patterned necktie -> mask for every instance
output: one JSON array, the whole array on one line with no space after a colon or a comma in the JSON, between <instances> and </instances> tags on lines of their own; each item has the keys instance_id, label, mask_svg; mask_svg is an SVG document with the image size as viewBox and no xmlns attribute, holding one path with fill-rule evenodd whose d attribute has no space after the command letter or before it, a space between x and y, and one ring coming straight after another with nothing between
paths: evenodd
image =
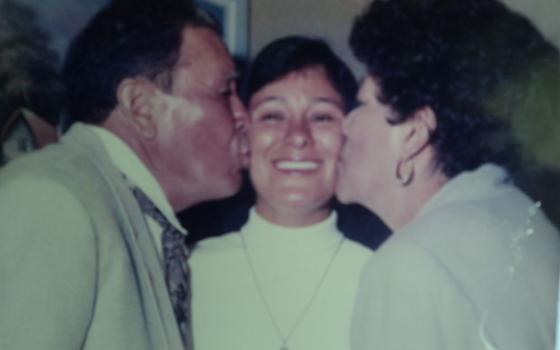
<instances>
[{"instance_id":1,"label":"patterned necktie","mask_svg":"<svg viewBox=\"0 0 560 350\"><path fill-rule=\"evenodd\" d=\"M163 228L162 240L162 244L165 268L165 277L168 290L185 349L189 350L193 349L192 342L192 333L190 315L190 301L191 297L189 268L187 263L188 251L184 239L184 235L171 224L147 196L138 187L133 187L132 191L144 213L154 219Z\"/></svg>"}]
</instances>

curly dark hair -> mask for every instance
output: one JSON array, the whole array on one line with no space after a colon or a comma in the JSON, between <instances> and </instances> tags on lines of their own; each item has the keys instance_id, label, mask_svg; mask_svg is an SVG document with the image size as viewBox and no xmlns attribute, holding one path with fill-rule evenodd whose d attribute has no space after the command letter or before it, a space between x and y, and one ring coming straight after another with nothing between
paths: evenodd
<instances>
[{"instance_id":1,"label":"curly dark hair","mask_svg":"<svg viewBox=\"0 0 560 350\"><path fill-rule=\"evenodd\" d=\"M206 27L218 32L217 26L206 16L195 9L190 1L159 0L115 1L100 11L77 36L71 43L62 71L68 98L66 114L71 123L77 121L95 124L103 122L117 103L116 92L119 83L127 77L142 76L154 81L164 89L169 89L172 83L170 73L177 61L182 40L182 32L186 26Z\"/></svg>"},{"instance_id":2,"label":"curly dark hair","mask_svg":"<svg viewBox=\"0 0 560 350\"><path fill-rule=\"evenodd\" d=\"M428 105L436 114L437 128L431 140L436 150L438 165L449 178L463 171L471 170L488 161L510 167L516 165L516 146L507 122L509 112L523 104L532 83L551 73L558 74L558 50L543 37L527 18L510 10L497 0L391 0L387 1L373 1L369 7L354 23L350 38L350 44L355 55L363 63L380 88L379 101L391 107L395 113L392 123L400 123L412 116L415 111Z\"/></svg>"},{"instance_id":3,"label":"curly dark hair","mask_svg":"<svg viewBox=\"0 0 560 350\"><path fill-rule=\"evenodd\" d=\"M241 91L241 98L247 105L251 96L263 87L268 84L282 78L290 73L311 67L322 67L325 71L328 80L343 99L347 111L355 106L355 97L357 90L357 83L350 69L330 48L323 40L319 39L300 36L288 36L275 40L263 48L258 54L250 66L248 74Z\"/></svg>"}]
</instances>

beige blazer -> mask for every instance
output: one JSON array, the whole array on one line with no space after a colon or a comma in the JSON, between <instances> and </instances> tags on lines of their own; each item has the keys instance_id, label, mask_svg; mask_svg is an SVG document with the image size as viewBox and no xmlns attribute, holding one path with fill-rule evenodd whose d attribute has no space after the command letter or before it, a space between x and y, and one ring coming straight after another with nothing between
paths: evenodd
<instances>
[{"instance_id":1,"label":"beige blazer","mask_svg":"<svg viewBox=\"0 0 560 350\"><path fill-rule=\"evenodd\" d=\"M0 171L0 349L21 350L44 349L92 349L182 350L181 340L166 288L162 267L157 257L156 247L146 225L144 217L121 174L111 163L101 144L92 132L77 124L59 142L31 155L15 160Z\"/></svg>"}]
</instances>

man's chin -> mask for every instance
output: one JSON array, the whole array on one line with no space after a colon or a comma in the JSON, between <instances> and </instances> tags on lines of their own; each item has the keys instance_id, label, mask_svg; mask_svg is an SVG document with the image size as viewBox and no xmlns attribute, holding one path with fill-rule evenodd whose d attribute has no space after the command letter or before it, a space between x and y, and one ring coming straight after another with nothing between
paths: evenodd
<instances>
[{"instance_id":1,"label":"man's chin","mask_svg":"<svg viewBox=\"0 0 560 350\"><path fill-rule=\"evenodd\" d=\"M230 174L230 175L223 185L221 192L216 194L217 197L212 199L215 200L225 199L233 196L239 192L241 188L242 184L242 177L241 172Z\"/></svg>"},{"instance_id":2,"label":"man's chin","mask_svg":"<svg viewBox=\"0 0 560 350\"><path fill-rule=\"evenodd\" d=\"M192 205L196 205L214 201L224 200L233 196L239 192L242 186L242 177L241 173L235 173L231 172L217 181L215 180L211 183L206 183L204 192L199 186L199 190L197 194L198 201Z\"/></svg>"}]
</instances>

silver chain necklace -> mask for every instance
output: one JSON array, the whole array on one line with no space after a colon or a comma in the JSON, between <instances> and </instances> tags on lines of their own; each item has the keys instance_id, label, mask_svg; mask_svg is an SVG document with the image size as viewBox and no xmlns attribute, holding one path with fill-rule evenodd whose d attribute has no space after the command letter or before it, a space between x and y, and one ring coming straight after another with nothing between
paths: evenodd
<instances>
[{"instance_id":1,"label":"silver chain necklace","mask_svg":"<svg viewBox=\"0 0 560 350\"><path fill-rule=\"evenodd\" d=\"M314 301L326 278L333 264L333 263L341 248L344 240L344 235L340 240L334 252L328 262L324 271L321 276L310 297L296 321L288 333L284 336L275 317L274 316L259 279L246 243L243 233L240 233L243 248L252 277L255 285L264 307L270 319L276 333L281 343L280 350L288 350L287 344L290 339L304 319Z\"/></svg>"}]
</instances>

